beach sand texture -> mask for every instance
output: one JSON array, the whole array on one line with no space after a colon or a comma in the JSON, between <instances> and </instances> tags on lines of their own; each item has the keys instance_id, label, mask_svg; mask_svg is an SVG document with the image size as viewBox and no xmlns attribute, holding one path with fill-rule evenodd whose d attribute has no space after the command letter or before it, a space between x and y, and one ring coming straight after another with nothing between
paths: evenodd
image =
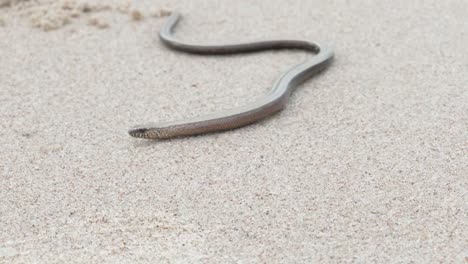
<instances>
[{"instance_id":1,"label":"beach sand texture","mask_svg":"<svg viewBox=\"0 0 468 264\"><path fill-rule=\"evenodd\" d=\"M312 1L308 0L228 1L207 0L199 1L164 0L152 1L2 1L0 12L0 263L113 263L117 262L190 263L466 263L468 259L468 43L468 1ZM158 40L157 33L169 12L179 10L185 17L175 32L179 38L196 42L220 43L273 38L298 38L333 44L336 49L336 61L327 71L298 87L284 111L262 122L235 131L164 141L148 141L131 138L126 132L129 127L142 123L173 120L221 110L251 102L266 93L280 74L311 55L297 51L274 51L232 56L200 56L184 54L167 49Z\"/></svg>"}]
</instances>

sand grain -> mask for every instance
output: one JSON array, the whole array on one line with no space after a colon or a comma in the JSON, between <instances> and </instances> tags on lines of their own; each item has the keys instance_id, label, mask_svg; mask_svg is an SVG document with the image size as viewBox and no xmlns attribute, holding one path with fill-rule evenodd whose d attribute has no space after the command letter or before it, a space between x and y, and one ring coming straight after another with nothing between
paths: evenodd
<instances>
[{"instance_id":1,"label":"sand grain","mask_svg":"<svg viewBox=\"0 0 468 264\"><path fill-rule=\"evenodd\" d=\"M235 1L137 0L122 13L116 7L130 1L60 1L31 0L12 2L0 10L0 16L8 22L0 32L0 263L382 263L465 263L468 255L468 174L468 58L467 53L468 27L462 25L468 16L467 1L409 0L379 1L357 0L312 1L302 0ZM190 42L217 43L288 37L334 44L337 58L329 69L300 85L292 95L285 110L271 118L238 130L166 141L145 141L129 137L126 129L138 123L168 121L210 113L249 103L268 92L275 80L286 70L312 56L306 52L286 50L227 56L194 56L166 48L156 37L165 20L152 17L151 10L180 8L184 18L175 31L177 37ZM145 18L136 24L131 18L131 10L140 10ZM111 6L111 10L103 9L94 3ZM110 25L104 30L98 29L103 22ZM90 3L85 10L81 3Z\"/></svg>"},{"instance_id":2,"label":"sand grain","mask_svg":"<svg viewBox=\"0 0 468 264\"><path fill-rule=\"evenodd\" d=\"M129 15L133 21L140 21L146 16L143 12L137 9L131 9L131 2L125 1L117 3L102 3L93 1L63 0L42 0L28 1L24 0L8 1L3 0L0 4L11 13L18 17L26 18L33 27L39 28L45 31L57 30L69 24L80 22L79 19L87 17L88 23L102 29L110 26L108 22L103 22L103 18L97 18L102 13L110 13L115 12ZM165 9L158 9L158 17L168 15L169 10ZM94 17L88 17L92 15Z\"/></svg>"}]
</instances>

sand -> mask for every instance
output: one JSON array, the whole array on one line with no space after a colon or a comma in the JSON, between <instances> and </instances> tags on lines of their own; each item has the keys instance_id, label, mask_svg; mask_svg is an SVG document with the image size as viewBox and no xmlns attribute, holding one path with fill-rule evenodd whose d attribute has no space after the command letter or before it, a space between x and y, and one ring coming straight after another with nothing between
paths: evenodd
<instances>
[{"instance_id":1,"label":"sand","mask_svg":"<svg viewBox=\"0 0 468 264\"><path fill-rule=\"evenodd\" d=\"M466 263L468 259L468 56L466 50L468 42L467 1L308 1L279 0L261 1L139 1L137 5L122 1L99 1L104 9L79 9L85 1L69 3L71 8L63 8L64 2L30 1L10 4L0 8L0 17L4 24L0 29L0 262L9 263L391 263ZM212 43L280 37L291 37L333 43L336 49L336 60L330 69L299 87L283 112L258 124L225 133L156 142L135 139L127 136L127 129L133 125L150 121L167 121L220 110L250 102L267 92L279 74L310 55L303 52L279 51L224 57L206 57L182 54L164 48L155 35L164 22L161 11L180 10L185 17L176 31L182 39ZM131 17L135 9L143 15L136 21Z\"/></svg>"}]
</instances>

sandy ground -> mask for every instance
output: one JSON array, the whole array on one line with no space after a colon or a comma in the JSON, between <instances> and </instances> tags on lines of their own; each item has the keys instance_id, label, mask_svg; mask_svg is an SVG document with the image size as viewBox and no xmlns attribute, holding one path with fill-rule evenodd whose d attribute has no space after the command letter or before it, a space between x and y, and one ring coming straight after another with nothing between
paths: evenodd
<instances>
[{"instance_id":1,"label":"sandy ground","mask_svg":"<svg viewBox=\"0 0 468 264\"><path fill-rule=\"evenodd\" d=\"M468 1L312 1L308 0L230 1L209 0L203 1L140 1L138 7L125 8L125 3L115 1L102 8L81 9L70 0L71 7L48 6L47 1L3 4L0 13L0 263L137 262L174 263L468 263ZM165 20L163 16L150 14L155 10L180 10L185 17L176 33L183 39L212 43L280 37L294 37L332 43L336 48L336 60L329 70L298 88L285 111L261 123L226 133L156 142L133 139L126 134L129 126L150 121L166 121L220 110L252 101L268 91L279 74L309 55L303 52L280 51L225 57L204 57L177 53L163 47L155 35Z\"/></svg>"}]
</instances>

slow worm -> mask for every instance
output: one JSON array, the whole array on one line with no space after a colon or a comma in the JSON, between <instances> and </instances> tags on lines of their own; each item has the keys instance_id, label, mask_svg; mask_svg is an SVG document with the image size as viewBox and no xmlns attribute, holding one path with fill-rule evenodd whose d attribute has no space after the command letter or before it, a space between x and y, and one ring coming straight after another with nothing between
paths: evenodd
<instances>
[{"instance_id":1,"label":"slow worm","mask_svg":"<svg viewBox=\"0 0 468 264\"><path fill-rule=\"evenodd\" d=\"M165 139L175 137L196 135L206 133L228 130L237 128L251 124L280 111L284 108L292 91L302 82L316 74L325 68L331 63L333 56L333 51L330 47L322 46L312 42L297 40L274 40L235 44L219 45L201 45L182 42L173 37L173 30L180 19L180 14L174 12L168 19L161 30L159 35L162 42L170 48L188 53L213 55L218 54L227 54L242 53L275 49L300 49L312 52L314 56L306 61L293 67L281 76L274 84L270 92L263 97L247 105L211 114L178 121L167 122L163 123L152 123L136 126L129 130L129 134L134 137L150 139Z\"/></svg>"}]
</instances>

